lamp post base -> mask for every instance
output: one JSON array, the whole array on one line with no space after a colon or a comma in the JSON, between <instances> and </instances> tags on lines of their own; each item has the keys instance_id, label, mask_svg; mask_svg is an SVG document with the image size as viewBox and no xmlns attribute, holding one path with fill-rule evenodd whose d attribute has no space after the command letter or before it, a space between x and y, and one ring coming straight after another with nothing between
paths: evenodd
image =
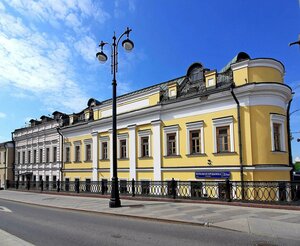
<instances>
[{"instance_id":1,"label":"lamp post base","mask_svg":"<svg viewBox=\"0 0 300 246\"><path fill-rule=\"evenodd\" d=\"M109 202L109 206L110 208L114 208L121 207L121 203L120 199L112 198L111 198Z\"/></svg>"},{"instance_id":2,"label":"lamp post base","mask_svg":"<svg viewBox=\"0 0 300 246\"><path fill-rule=\"evenodd\" d=\"M111 197L109 202L109 206L110 208L114 208L121 207L121 203L119 195L118 183L118 179L115 175L113 178L112 176L112 184Z\"/></svg>"}]
</instances>

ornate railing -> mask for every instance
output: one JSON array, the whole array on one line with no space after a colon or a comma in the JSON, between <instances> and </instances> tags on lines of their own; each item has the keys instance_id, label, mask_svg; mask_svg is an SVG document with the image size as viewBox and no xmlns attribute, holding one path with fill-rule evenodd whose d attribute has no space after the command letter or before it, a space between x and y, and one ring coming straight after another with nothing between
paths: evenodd
<instances>
[{"instance_id":1,"label":"ornate railing","mask_svg":"<svg viewBox=\"0 0 300 246\"><path fill-rule=\"evenodd\" d=\"M125 181L123 180L119 181L119 188L120 196L154 197L180 199L214 200L233 201L238 201L285 204L289 204L300 205L300 182L296 181L292 182L282 181L275 182L271 181L253 182L226 181L177 181L173 179L170 181ZM104 180L100 181L48 181L6 181L6 189L38 191L55 192L80 193L107 195L111 195L111 181Z\"/></svg>"}]
</instances>

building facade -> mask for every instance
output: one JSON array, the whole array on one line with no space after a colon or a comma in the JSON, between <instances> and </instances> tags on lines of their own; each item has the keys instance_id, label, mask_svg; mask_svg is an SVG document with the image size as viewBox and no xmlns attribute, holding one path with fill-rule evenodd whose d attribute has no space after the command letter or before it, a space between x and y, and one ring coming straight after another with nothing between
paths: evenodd
<instances>
[{"instance_id":1,"label":"building facade","mask_svg":"<svg viewBox=\"0 0 300 246\"><path fill-rule=\"evenodd\" d=\"M292 97L292 91L284 82L284 65L275 59L263 58L252 59L245 53L241 52L226 66L221 71L211 70L198 63L191 64L184 76L121 96L117 98L118 158L118 176L120 180L167 181L173 179L183 181L228 179L235 181L290 181L290 170L287 119L287 106ZM67 181L79 180L88 182L93 181L110 180L112 176L112 100L100 102L90 99L87 108L78 114L70 115L69 124L60 129L64 137L64 154L63 179Z\"/></svg>"},{"instance_id":2,"label":"building facade","mask_svg":"<svg viewBox=\"0 0 300 246\"><path fill-rule=\"evenodd\" d=\"M14 165L13 167L14 161L14 143L11 141L8 142L0 143L0 188L4 188L6 180L13 180L14 176L13 171Z\"/></svg>"},{"instance_id":3,"label":"building facade","mask_svg":"<svg viewBox=\"0 0 300 246\"><path fill-rule=\"evenodd\" d=\"M30 119L30 125L24 128L16 129L13 133L13 139L15 143L15 180L25 181L29 180L34 182L43 180L44 181L56 181L61 178L61 168L62 164L61 161L62 139L57 128L60 126L65 115L57 111L53 113L53 117L43 116L38 120Z\"/></svg>"}]
</instances>

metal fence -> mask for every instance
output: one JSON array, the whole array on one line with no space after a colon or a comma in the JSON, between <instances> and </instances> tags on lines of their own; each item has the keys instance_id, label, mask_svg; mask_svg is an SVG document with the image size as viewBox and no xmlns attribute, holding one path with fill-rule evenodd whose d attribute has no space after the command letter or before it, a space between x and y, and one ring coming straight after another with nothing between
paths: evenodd
<instances>
[{"instance_id":1,"label":"metal fence","mask_svg":"<svg viewBox=\"0 0 300 246\"><path fill-rule=\"evenodd\" d=\"M294 182L278 181L280 182L266 181L259 182L257 181L251 182L247 181L242 183L238 181L193 181L177 181L173 179L170 181L129 181L119 180L119 188L120 196L160 197L161 198L184 199L220 200L225 201L237 201L256 202L300 205L300 181ZM107 180L97 181L58 181L54 182L50 181L6 181L6 189L56 192L81 193L108 195L111 194L112 182Z\"/></svg>"}]
</instances>

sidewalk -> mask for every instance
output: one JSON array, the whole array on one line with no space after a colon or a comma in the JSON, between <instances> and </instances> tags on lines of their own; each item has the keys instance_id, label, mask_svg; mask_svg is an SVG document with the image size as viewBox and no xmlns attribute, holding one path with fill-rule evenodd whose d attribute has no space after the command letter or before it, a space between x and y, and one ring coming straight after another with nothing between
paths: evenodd
<instances>
[{"instance_id":1,"label":"sidewalk","mask_svg":"<svg viewBox=\"0 0 300 246\"><path fill-rule=\"evenodd\" d=\"M121 216L125 216L175 222L187 223L206 226L211 226L260 235L281 238L287 238L300 241L300 211L279 209L258 208L248 207L242 207L223 205L199 203L186 203L182 202L178 203L171 202L157 201L130 200L122 199L122 208L108 208L109 199L105 198L98 198L74 196L67 196L51 194L44 194L2 190L0 193L0 198L32 204L61 208L103 213Z\"/></svg>"}]
</instances>

